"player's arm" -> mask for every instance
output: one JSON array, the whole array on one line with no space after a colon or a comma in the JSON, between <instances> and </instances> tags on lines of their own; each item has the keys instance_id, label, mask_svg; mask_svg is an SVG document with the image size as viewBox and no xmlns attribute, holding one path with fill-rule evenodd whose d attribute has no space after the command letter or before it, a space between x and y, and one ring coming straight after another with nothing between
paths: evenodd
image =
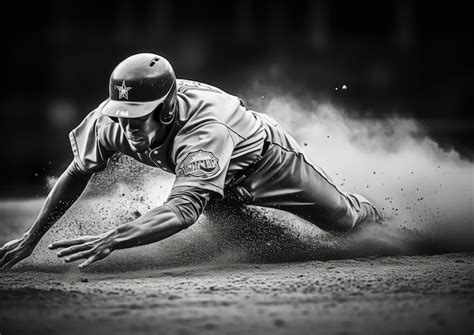
<instances>
[{"instance_id":1,"label":"player's arm","mask_svg":"<svg viewBox=\"0 0 474 335\"><path fill-rule=\"evenodd\" d=\"M107 256L114 250L132 247L159 241L172 235L194 223L202 212L211 194L222 198L226 173L233 147L233 141L226 126L216 122L197 126L178 139L175 139L177 156L176 161L176 179L170 196L164 205L157 208L137 219L97 236L88 236L54 243L51 248L65 248L58 253L58 257L65 257L66 262L82 259L86 259L79 266L84 267Z\"/></svg>"},{"instance_id":2,"label":"player's arm","mask_svg":"<svg viewBox=\"0 0 474 335\"><path fill-rule=\"evenodd\" d=\"M115 250L133 247L157 242L171 236L193 224L198 218L202 212L208 201L210 196L209 191L192 187L179 187L173 189L168 199L164 205L153 209L137 219L97 236L85 236L70 240L59 241L50 245L50 249L65 248L58 252L58 257L64 257L66 262L70 262L81 259L86 259L78 266L82 268L107 256Z\"/></svg>"},{"instance_id":3,"label":"player's arm","mask_svg":"<svg viewBox=\"0 0 474 335\"><path fill-rule=\"evenodd\" d=\"M73 161L59 178L47 197L41 209L39 214L31 227L23 236L7 243L0 249L0 270L8 270L17 263L30 255L40 240L44 235L63 215L77 199L84 190L92 174L81 172Z\"/></svg>"}]
</instances>

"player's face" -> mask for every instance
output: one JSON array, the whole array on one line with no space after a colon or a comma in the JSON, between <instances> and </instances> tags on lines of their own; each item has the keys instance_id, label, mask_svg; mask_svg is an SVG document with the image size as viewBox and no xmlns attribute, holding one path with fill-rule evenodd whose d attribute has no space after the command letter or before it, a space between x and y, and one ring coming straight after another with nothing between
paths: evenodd
<instances>
[{"instance_id":1,"label":"player's face","mask_svg":"<svg viewBox=\"0 0 474 335\"><path fill-rule=\"evenodd\" d=\"M162 126L159 122L155 120L152 113L148 115L140 118L119 118L119 121L121 128L133 150L136 152L142 152L146 151L150 147L157 137Z\"/></svg>"}]
</instances>

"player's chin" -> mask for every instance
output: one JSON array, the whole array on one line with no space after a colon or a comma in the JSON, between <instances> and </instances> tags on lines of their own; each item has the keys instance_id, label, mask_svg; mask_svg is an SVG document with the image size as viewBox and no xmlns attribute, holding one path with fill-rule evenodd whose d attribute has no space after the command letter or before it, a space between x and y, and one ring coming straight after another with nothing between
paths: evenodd
<instances>
[{"instance_id":1,"label":"player's chin","mask_svg":"<svg viewBox=\"0 0 474 335\"><path fill-rule=\"evenodd\" d=\"M149 142L144 139L139 141L135 141L129 140L129 141L131 148L133 151L138 153L145 152L149 147Z\"/></svg>"}]
</instances>

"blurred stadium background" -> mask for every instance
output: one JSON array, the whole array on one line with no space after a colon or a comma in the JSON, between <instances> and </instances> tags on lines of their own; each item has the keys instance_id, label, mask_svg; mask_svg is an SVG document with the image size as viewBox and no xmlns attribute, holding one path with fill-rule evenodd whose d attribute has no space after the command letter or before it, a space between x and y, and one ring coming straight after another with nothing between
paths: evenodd
<instances>
[{"instance_id":1,"label":"blurred stadium background","mask_svg":"<svg viewBox=\"0 0 474 335\"><path fill-rule=\"evenodd\" d=\"M462 2L386 1L273 0L207 1L74 1L47 0L33 3L13 2L2 14L2 70L0 104L0 118L2 161L0 168L0 196L40 196L46 193L46 176L59 174L72 157L67 133L90 111L107 97L108 77L117 63L132 53L148 51L164 55L173 63L178 77L205 81L247 98L265 96L265 87L274 87L278 92L328 101L360 116L378 118L395 114L419 119L428 133L446 148L454 147L465 157L472 160L474 156L472 133L474 127L472 83L473 76L472 51L472 12ZM334 89L343 85L349 86L344 92Z\"/></svg>"}]
</instances>

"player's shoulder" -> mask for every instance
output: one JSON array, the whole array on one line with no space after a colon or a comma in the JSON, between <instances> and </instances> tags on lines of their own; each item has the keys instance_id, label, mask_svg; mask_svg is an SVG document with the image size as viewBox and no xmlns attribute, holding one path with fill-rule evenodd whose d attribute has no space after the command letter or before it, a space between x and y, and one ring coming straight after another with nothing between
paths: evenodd
<instances>
[{"instance_id":1,"label":"player's shoulder","mask_svg":"<svg viewBox=\"0 0 474 335\"><path fill-rule=\"evenodd\" d=\"M177 79L177 90L178 92L186 94L188 92L194 92L194 93L198 92L213 94L211 93L218 94L222 94L227 93L222 90L223 89L218 88L215 86L205 83L194 80L186 79Z\"/></svg>"},{"instance_id":2,"label":"player's shoulder","mask_svg":"<svg viewBox=\"0 0 474 335\"><path fill-rule=\"evenodd\" d=\"M88 113L82 120L80 124L80 125L85 123L89 124L93 124L97 127L101 127L102 128L113 125L114 123L110 117L101 114L101 112L103 105L108 101L106 100L102 102L98 105L98 106Z\"/></svg>"},{"instance_id":3,"label":"player's shoulder","mask_svg":"<svg viewBox=\"0 0 474 335\"><path fill-rule=\"evenodd\" d=\"M208 104L217 103L221 104L230 103L234 104L239 98L227 92L222 89L212 85L205 83L192 80L182 79L177 79L177 88L178 96L184 97L188 99L192 102L198 103L205 102Z\"/></svg>"},{"instance_id":4,"label":"player's shoulder","mask_svg":"<svg viewBox=\"0 0 474 335\"><path fill-rule=\"evenodd\" d=\"M82 120L71 132L76 134L81 133L93 133L99 136L99 139L110 139L115 138L118 132L118 124L109 117L101 114L102 107L106 103L107 99L101 103L95 108L86 115Z\"/></svg>"},{"instance_id":5,"label":"player's shoulder","mask_svg":"<svg viewBox=\"0 0 474 335\"><path fill-rule=\"evenodd\" d=\"M212 115L218 118L224 114L234 112L240 104L240 99L234 95L230 94L215 86L197 81L184 79L177 79L177 88L180 113L182 113L190 117L195 116L208 117Z\"/></svg>"}]
</instances>

